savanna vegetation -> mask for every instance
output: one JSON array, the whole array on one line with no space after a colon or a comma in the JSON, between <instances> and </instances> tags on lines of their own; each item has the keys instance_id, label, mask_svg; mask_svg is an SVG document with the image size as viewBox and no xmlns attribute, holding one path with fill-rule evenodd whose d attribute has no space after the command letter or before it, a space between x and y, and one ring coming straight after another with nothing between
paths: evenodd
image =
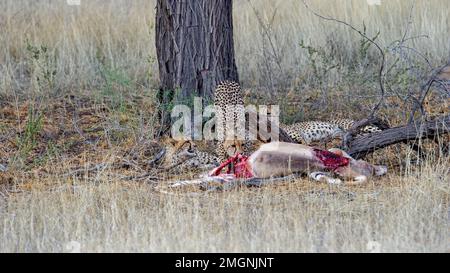
<instances>
[{"instance_id":1,"label":"savanna vegetation","mask_svg":"<svg viewBox=\"0 0 450 273\"><path fill-rule=\"evenodd\" d=\"M388 252L445 252L450 250L449 225L450 163L448 151L449 135L416 142L425 150L425 156L401 143L377 151L365 160L389 166L388 176L360 186L335 186L315 183L305 178L260 188L239 188L230 192L164 195L153 190L154 185L178 178L157 170L150 162L161 148L159 111L169 112L176 103L192 103L190 97L162 105L157 98L159 79L155 42L155 0L81 1L81 6L70 6L64 1L2 0L0 6L0 172L0 252L54 252L75 250L86 251L154 251L305 252L377 251ZM386 90L377 114L394 126L407 123L410 119L431 118L448 115L450 111L449 75L443 69L423 99L423 111L412 111L422 97L423 86L438 68L448 64L450 56L450 23L447 0L414 1L410 0L394 0L371 6L361 0L337 1L321 0L304 2L293 0L233 0L235 58L247 104L280 104L282 122L349 117L357 120L366 117L380 99L380 66L384 55L383 83ZM320 18L318 14L348 23L359 31L337 21ZM198 175L187 170L183 178ZM204 151L212 148L199 144Z\"/></svg>"}]
</instances>

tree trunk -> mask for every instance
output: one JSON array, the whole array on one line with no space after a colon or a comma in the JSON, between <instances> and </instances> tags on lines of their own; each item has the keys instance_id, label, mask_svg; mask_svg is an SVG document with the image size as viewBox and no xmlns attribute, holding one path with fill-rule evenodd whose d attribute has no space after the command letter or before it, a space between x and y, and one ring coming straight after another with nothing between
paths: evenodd
<instances>
[{"instance_id":1,"label":"tree trunk","mask_svg":"<svg viewBox=\"0 0 450 273\"><path fill-rule=\"evenodd\" d=\"M238 82L238 76L234 54L232 10L232 0L157 0L156 15L156 47L158 60L160 81L160 91L159 98L165 97L169 100L197 96L201 96L205 98L210 98L217 84L223 80L232 80Z\"/></svg>"}]
</instances>

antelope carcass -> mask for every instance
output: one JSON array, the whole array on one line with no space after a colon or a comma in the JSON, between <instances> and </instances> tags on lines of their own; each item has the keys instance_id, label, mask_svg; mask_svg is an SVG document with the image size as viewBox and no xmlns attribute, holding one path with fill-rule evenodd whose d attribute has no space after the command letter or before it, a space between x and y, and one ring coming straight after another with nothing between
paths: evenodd
<instances>
[{"instance_id":1,"label":"antelope carcass","mask_svg":"<svg viewBox=\"0 0 450 273\"><path fill-rule=\"evenodd\" d=\"M362 160L355 160L342 150L333 148L328 151L312 147L299 144L280 142L273 142L263 145L249 157L237 157L231 159L212 171L209 176L216 176L220 174L224 166L233 163L233 174L238 178L270 178L290 175L296 173L307 173L315 180L338 184L342 182L339 178L352 181L349 183L361 183L367 181L370 177L384 175L387 171L387 167L378 165L374 165ZM330 173L339 176L338 180L333 178Z\"/></svg>"},{"instance_id":2,"label":"antelope carcass","mask_svg":"<svg viewBox=\"0 0 450 273\"><path fill-rule=\"evenodd\" d=\"M384 175L387 171L387 167L379 165L374 165L362 160L356 160L340 149L336 149L324 150L299 144L280 142L272 142L267 144L262 145L258 150L248 157L238 154L230 158L208 174L202 176L198 179L182 181L177 181L169 185L169 188L179 188L179 187L200 185L201 189L212 190L221 190L230 189L240 184L249 185L262 185L281 180L285 177L293 174L304 173L308 174L313 180L326 182L332 184L342 184L342 179L348 181L347 184L357 184L365 182L371 177ZM227 168L226 172L223 171Z\"/></svg>"}]
</instances>

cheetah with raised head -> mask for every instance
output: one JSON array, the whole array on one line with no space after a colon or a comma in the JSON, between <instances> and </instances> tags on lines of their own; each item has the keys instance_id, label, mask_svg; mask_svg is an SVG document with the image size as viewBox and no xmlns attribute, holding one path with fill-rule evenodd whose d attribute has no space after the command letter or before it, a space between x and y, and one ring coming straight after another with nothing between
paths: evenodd
<instances>
[{"instance_id":1,"label":"cheetah with raised head","mask_svg":"<svg viewBox=\"0 0 450 273\"><path fill-rule=\"evenodd\" d=\"M218 142L216 148L216 155L223 161L237 153L248 154L251 152L252 142L248 140L248 136L245 130L245 122L243 127L239 125L239 121L245 121L245 112L243 96L240 86L238 83L231 81L222 81L216 88L214 95L214 105L216 113L216 132L221 138ZM234 139L227 139L227 126L226 121L234 121ZM244 136L244 139L240 139L236 136Z\"/></svg>"}]
</instances>

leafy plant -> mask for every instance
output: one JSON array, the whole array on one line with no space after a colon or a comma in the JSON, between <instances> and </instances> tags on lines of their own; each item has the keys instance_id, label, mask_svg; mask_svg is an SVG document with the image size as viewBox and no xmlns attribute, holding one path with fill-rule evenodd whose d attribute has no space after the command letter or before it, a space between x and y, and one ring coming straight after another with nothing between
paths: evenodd
<instances>
[{"instance_id":1,"label":"leafy plant","mask_svg":"<svg viewBox=\"0 0 450 273\"><path fill-rule=\"evenodd\" d=\"M41 132L42 128L42 120L43 116L41 112L35 111L31 106L28 112L27 120L23 131L18 138L17 142L18 146L19 156L23 158L27 157L32 150L37 146L39 133Z\"/></svg>"},{"instance_id":2,"label":"leafy plant","mask_svg":"<svg viewBox=\"0 0 450 273\"><path fill-rule=\"evenodd\" d=\"M341 65L335 58L331 52L327 52L326 48L320 47L317 48L307 44L302 40L299 45L303 49L307 52L308 59L310 63L313 74L315 81L319 86L323 84L329 72L334 69L340 69Z\"/></svg>"},{"instance_id":3,"label":"leafy plant","mask_svg":"<svg viewBox=\"0 0 450 273\"><path fill-rule=\"evenodd\" d=\"M369 49L374 45L370 41L362 37L361 38L359 42L359 48L358 52L357 59L364 60L368 58L369 56ZM371 39L372 41L376 41L378 38L381 32L379 30ZM362 33L367 36L367 28L364 22L363 23L363 29Z\"/></svg>"},{"instance_id":4,"label":"leafy plant","mask_svg":"<svg viewBox=\"0 0 450 273\"><path fill-rule=\"evenodd\" d=\"M37 46L31 44L27 38L26 43L26 48L28 53L28 57L32 64L33 76L36 82L36 86L40 92L48 91L52 92L55 91L57 70L56 65L56 55L52 56L50 54L48 46L42 45Z\"/></svg>"}]
</instances>

